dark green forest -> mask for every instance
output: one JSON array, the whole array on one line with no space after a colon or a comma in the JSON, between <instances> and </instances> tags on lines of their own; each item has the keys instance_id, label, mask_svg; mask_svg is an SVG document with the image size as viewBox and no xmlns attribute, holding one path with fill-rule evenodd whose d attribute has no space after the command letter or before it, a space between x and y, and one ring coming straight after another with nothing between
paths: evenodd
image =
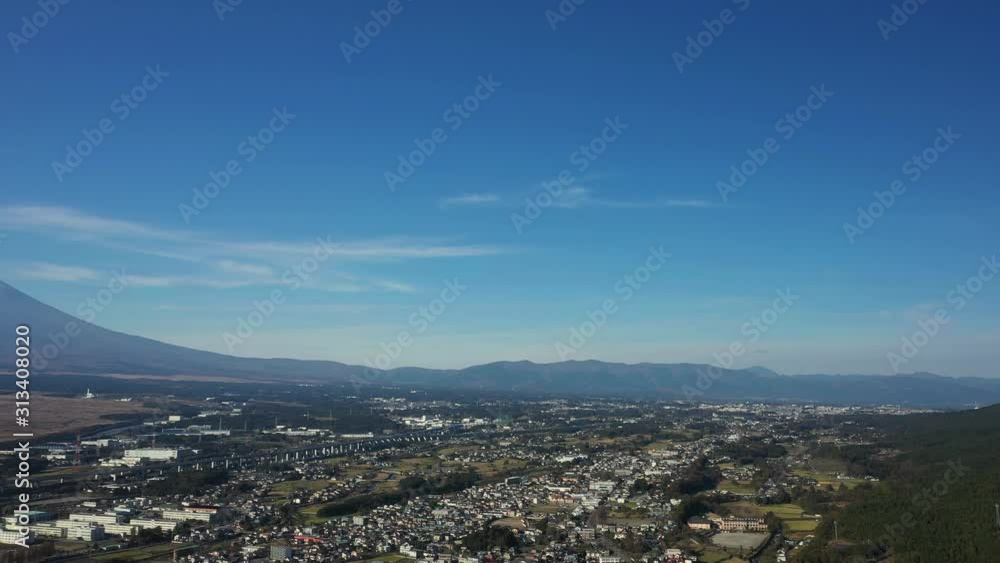
<instances>
[{"instance_id":1,"label":"dark green forest","mask_svg":"<svg viewBox=\"0 0 1000 563\"><path fill-rule=\"evenodd\" d=\"M869 420L888 436L880 446L881 455L871 461L886 477L882 482L864 485L838 495L841 502L831 504L814 544L800 553L798 560L807 563L817 563L879 559L900 563L994 563L1000 561L1000 526L995 505L1000 502L1000 406L955 413L876 418ZM834 542L833 520L838 523L841 543ZM849 451L842 457L855 464L860 461Z\"/></svg>"}]
</instances>

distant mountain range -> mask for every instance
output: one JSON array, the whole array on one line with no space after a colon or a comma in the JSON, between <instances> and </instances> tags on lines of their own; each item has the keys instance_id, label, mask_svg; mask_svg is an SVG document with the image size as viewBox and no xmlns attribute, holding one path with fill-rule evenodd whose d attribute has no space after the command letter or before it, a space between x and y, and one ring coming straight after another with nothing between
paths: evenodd
<instances>
[{"instance_id":1,"label":"distant mountain range","mask_svg":"<svg viewBox=\"0 0 1000 563\"><path fill-rule=\"evenodd\" d=\"M739 370L723 370L700 364L627 364L592 361L570 361L548 364L528 362L496 362L452 371L406 367L380 372L332 361L242 358L191 349L109 330L68 315L33 298L0 281L0 328L4 335L0 349L0 373L12 373L14 362L14 328L22 322L31 326L35 371L55 374L173 376L177 375L233 378L263 382L340 383L470 391L509 392L521 394L714 401L784 401L850 404L901 404L947 407L1000 403L1000 380L980 378L953 378L924 373L896 375L781 375L760 366Z\"/></svg>"}]
</instances>

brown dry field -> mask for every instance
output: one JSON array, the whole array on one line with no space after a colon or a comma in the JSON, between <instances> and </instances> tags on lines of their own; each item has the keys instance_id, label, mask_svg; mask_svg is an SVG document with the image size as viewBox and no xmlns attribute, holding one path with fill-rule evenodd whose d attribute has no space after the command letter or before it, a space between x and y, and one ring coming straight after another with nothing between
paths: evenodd
<instances>
[{"instance_id":1,"label":"brown dry field","mask_svg":"<svg viewBox=\"0 0 1000 563\"><path fill-rule=\"evenodd\" d=\"M15 399L14 392L0 394L0 412L5 414L0 420L0 435L9 435L14 432L32 432L35 438L55 433L82 431L92 427L115 423L113 419L101 418L102 415L140 413L156 413L157 409L146 408L137 402L124 402L111 400L71 398L32 393L30 397L30 425L27 429L15 426Z\"/></svg>"},{"instance_id":2,"label":"brown dry field","mask_svg":"<svg viewBox=\"0 0 1000 563\"><path fill-rule=\"evenodd\" d=\"M279 382L251 378L224 376L215 376L186 374L164 375L142 374L104 373L97 374L88 372L84 373L65 371L63 375L83 375L93 377L107 377L113 379L140 380L177 381L220 382L267 384L274 384ZM293 383L316 384L315 380L284 379L281 383ZM0 376L13 376L15 372L0 368Z\"/></svg>"},{"instance_id":3,"label":"brown dry field","mask_svg":"<svg viewBox=\"0 0 1000 563\"><path fill-rule=\"evenodd\" d=\"M273 382L263 381L259 381L247 378L241 378L221 376L185 375L155 375L133 374L100 374L101 377L107 377L115 379L138 380L177 381L214 382L253 383L261 383L268 384Z\"/></svg>"}]
</instances>

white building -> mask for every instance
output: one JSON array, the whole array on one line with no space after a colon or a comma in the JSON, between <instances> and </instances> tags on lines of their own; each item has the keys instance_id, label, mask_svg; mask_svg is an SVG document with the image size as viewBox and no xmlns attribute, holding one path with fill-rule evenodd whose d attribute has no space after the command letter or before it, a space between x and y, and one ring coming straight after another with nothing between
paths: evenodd
<instances>
[{"instance_id":1,"label":"white building","mask_svg":"<svg viewBox=\"0 0 1000 563\"><path fill-rule=\"evenodd\" d=\"M169 448L141 448L137 449L127 449L124 453L124 458L146 459L153 461L164 461L175 460L183 456L186 450L173 449Z\"/></svg>"},{"instance_id":2,"label":"white building","mask_svg":"<svg viewBox=\"0 0 1000 563\"><path fill-rule=\"evenodd\" d=\"M18 542L24 543L25 539L20 532L11 530L0 530L0 544L14 544ZM27 541L30 542L31 538L31 532L28 533Z\"/></svg>"},{"instance_id":3,"label":"white building","mask_svg":"<svg viewBox=\"0 0 1000 563\"><path fill-rule=\"evenodd\" d=\"M53 524L55 527L65 529L65 539L75 539L85 541L95 541L104 539L104 527L88 522L69 520L56 520Z\"/></svg>"},{"instance_id":4,"label":"white building","mask_svg":"<svg viewBox=\"0 0 1000 563\"><path fill-rule=\"evenodd\" d=\"M172 531L178 523L177 521L165 520L146 518L132 518L128 523L141 529L154 529L158 527L167 532Z\"/></svg>"},{"instance_id":5,"label":"white building","mask_svg":"<svg viewBox=\"0 0 1000 563\"><path fill-rule=\"evenodd\" d=\"M31 533L38 537L42 537L60 539L66 537L66 530L63 528L57 527L51 522L45 522L43 523L35 524L28 526Z\"/></svg>"},{"instance_id":6,"label":"white building","mask_svg":"<svg viewBox=\"0 0 1000 563\"><path fill-rule=\"evenodd\" d=\"M131 524L104 524L104 529L105 533L110 534L119 535L124 537L128 537L138 533L139 527Z\"/></svg>"},{"instance_id":7,"label":"white building","mask_svg":"<svg viewBox=\"0 0 1000 563\"><path fill-rule=\"evenodd\" d=\"M198 512L186 510L168 509L162 509L162 516L165 520L180 521L184 521L191 520L208 523L213 521L214 513L208 512Z\"/></svg>"},{"instance_id":8,"label":"white building","mask_svg":"<svg viewBox=\"0 0 1000 563\"><path fill-rule=\"evenodd\" d=\"M71 521L92 523L101 525L110 524L118 524L122 522L122 517L117 515L82 513L71 513L67 518Z\"/></svg>"}]
</instances>

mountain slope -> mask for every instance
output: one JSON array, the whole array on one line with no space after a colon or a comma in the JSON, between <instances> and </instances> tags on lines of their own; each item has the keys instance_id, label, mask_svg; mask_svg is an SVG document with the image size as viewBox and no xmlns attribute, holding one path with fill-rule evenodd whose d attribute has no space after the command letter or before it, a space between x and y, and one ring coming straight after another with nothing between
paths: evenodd
<instances>
[{"instance_id":1,"label":"mountain slope","mask_svg":"<svg viewBox=\"0 0 1000 563\"><path fill-rule=\"evenodd\" d=\"M153 376L190 375L239 378L244 380L389 385L469 391L516 392L567 396L571 395L612 396L652 399L787 401L856 404L911 404L931 406L956 406L1000 402L1000 380L973 378L948 378L930 374L886 376L856 375L779 375L762 367L743 370L715 370L699 364L628 364L593 361L570 361L548 364L528 362L495 362L453 371L408 367L373 373L363 367L328 361L242 358L181 347L109 330L72 317L0 282L0 331L11 336L0 341L9 343L0 347L0 373L9 372L14 360L13 339L15 326L24 322L32 328L35 369L51 373L104 375L109 374L133 374Z\"/></svg>"},{"instance_id":2,"label":"mountain slope","mask_svg":"<svg viewBox=\"0 0 1000 563\"><path fill-rule=\"evenodd\" d=\"M191 349L109 330L68 315L21 292L6 283L0 282L0 331L13 336L16 325L25 324L31 327L35 369L64 373L170 375L181 374L207 375L259 379L273 379L283 375L306 379L346 379L359 369L336 362L278 359L247 359ZM13 346L1 346L0 359L5 367L13 364Z\"/></svg>"}]
</instances>

